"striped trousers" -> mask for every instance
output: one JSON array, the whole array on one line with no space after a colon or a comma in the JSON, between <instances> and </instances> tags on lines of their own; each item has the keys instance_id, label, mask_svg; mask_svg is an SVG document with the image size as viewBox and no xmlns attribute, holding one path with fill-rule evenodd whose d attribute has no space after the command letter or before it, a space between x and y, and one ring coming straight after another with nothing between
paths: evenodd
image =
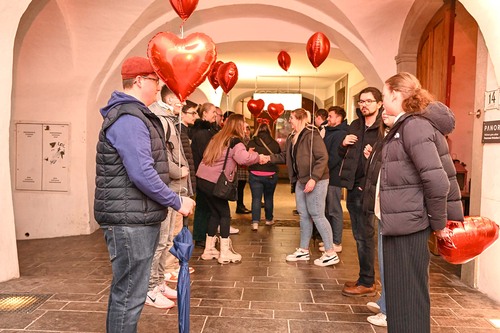
<instances>
[{"instance_id":1,"label":"striped trousers","mask_svg":"<svg viewBox=\"0 0 500 333\"><path fill-rule=\"evenodd\" d=\"M388 333L430 333L430 306L429 283L429 273L430 253L428 247L428 240L431 228L426 229L409 235L395 236L383 236L383 257L387 313Z\"/></svg>"}]
</instances>

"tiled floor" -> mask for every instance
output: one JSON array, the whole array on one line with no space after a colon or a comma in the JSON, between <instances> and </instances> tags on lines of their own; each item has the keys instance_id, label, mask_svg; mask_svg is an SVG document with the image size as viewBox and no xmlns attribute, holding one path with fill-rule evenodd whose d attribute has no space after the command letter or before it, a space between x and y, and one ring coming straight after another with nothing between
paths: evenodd
<instances>
[{"instance_id":1,"label":"tiled floor","mask_svg":"<svg viewBox=\"0 0 500 333\"><path fill-rule=\"evenodd\" d=\"M333 267L316 267L311 262L285 263L284 257L298 246L299 232L297 217L291 213L294 206L293 198L289 193L289 185L280 185L276 194L276 225L272 227L261 226L257 232L250 231L249 216L235 215L234 225L240 228L240 234L232 237L235 249L244 256L242 263L221 266L215 261L204 261L199 258L202 250L196 247L190 263L196 270L191 276L191 332L340 332L385 332L386 329L372 326L365 321L368 314L365 303L376 298L351 298L342 296L340 291L344 282L355 278L358 270L354 241L350 230L345 228L341 262ZM47 294L51 297L32 313L0 313L0 332L104 332L108 289L111 271L102 234L98 229L93 235L50 239L22 241L18 243L22 278L0 284L0 293ZM439 333L499 332L488 319L500 319L500 306L479 292L463 285L456 276L457 268L433 256L431 266L432 332ZM168 311L145 307L139 326L139 332L178 332L176 308ZM247 191L246 200L249 206L250 197ZM319 256L319 252L314 250L313 257Z\"/></svg>"}]
</instances>

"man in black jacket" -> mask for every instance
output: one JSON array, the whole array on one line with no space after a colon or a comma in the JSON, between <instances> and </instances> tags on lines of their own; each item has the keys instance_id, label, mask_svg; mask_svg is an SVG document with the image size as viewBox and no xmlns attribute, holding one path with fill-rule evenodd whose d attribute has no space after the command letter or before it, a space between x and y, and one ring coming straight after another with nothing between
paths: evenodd
<instances>
[{"instance_id":1,"label":"man in black jacket","mask_svg":"<svg viewBox=\"0 0 500 333\"><path fill-rule=\"evenodd\" d=\"M346 296L372 296L376 295L374 264L374 255L375 249L373 220L366 215L362 208L362 202L366 160L363 154L364 147L369 144L373 146L378 137L381 118L382 94L376 87L366 87L359 94L357 114L358 118L350 124L347 134L339 148L339 153L343 158L340 174L341 186L348 189L346 204L350 215L352 232L356 242L360 267L359 276L356 281L347 281L341 293Z\"/></svg>"}]
</instances>

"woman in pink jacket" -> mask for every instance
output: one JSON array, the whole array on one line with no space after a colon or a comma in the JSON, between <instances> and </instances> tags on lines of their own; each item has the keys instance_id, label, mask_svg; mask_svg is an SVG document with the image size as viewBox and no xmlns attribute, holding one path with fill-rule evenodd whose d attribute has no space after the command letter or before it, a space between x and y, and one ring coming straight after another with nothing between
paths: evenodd
<instances>
[{"instance_id":1,"label":"woman in pink jacket","mask_svg":"<svg viewBox=\"0 0 500 333\"><path fill-rule=\"evenodd\" d=\"M237 114L233 114L228 118L220 131L212 138L204 152L202 161L199 166L196 176L199 190L206 195L211 214L208 224L205 247L205 249L201 257L205 260L217 259L220 264L241 261L241 255L235 252L233 248L229 237L230 231L230 210L228 200L222 199L213 195L214 188L218 178L222 171L226 154L229 148L227 164L224 171L229 181L232 181L236 175L237 165L251 165L259 162L259 155L251 149L247 151L246 147L242 141L245 135L245 125L244 116ZM216 235L219 224L220 226L220 253L216 248L216 243L217 239Z\"/></svg>"}]
</instances>

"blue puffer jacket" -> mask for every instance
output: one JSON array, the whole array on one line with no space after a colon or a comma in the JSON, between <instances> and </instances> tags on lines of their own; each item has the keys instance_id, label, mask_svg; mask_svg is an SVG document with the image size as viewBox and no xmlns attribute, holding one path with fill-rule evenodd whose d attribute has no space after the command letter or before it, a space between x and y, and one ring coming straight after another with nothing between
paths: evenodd
<instances>
[{"instance_id":1,"label":"blue puffer jacket","mask_svg":"<svg viewBox=\"0 0 500 333\"><path fill-rule=\"evenodd\" d=\"M440 230L444 228L448 219L463 221L463 212L460 191L456 178L456 171L449 152L445 136L453 131L455 124L455 118L450 109L440 102L433 102L418 115L405 114L396 122L384 141L380 179L381 231L382 235L405 235L423 230L430 226L432 230Z\"/></svg>"}]
</instances>

